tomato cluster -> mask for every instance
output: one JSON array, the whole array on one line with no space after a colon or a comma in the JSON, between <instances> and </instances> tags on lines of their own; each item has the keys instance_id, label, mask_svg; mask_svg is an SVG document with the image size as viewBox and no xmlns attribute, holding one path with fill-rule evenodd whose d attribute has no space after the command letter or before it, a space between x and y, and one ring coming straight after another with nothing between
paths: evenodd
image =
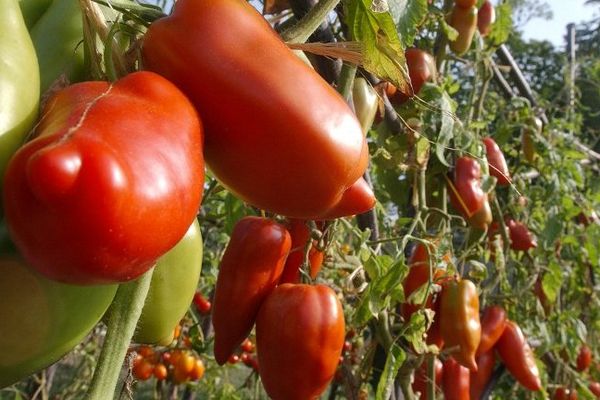
<instances>
[{"instance_id":1,"label":"tomato cluster","mask_svg":"<svg viewBox=\"0 0 600 400\"><path fill-rule=\"evenodd\" d=\"M192 352L190 350L176 349L159 352L148 346L141 346L135 349L136 354L132 366L132 373L135 378L142 381L155 377L158 381L167 380L171 381L176 384L181 384L190 381L198 381L203 377L205 370L204 362Z\"/></svg>"}]
</instances>

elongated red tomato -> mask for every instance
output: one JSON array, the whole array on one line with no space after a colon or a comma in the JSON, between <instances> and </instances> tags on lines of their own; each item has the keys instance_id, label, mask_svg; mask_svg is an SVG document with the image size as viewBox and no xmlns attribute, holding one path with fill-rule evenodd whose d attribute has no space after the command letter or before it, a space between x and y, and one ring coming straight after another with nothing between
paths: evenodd
<instances>
[{"instance_id":1,"label":"elongated red tomato","mask_svg":"<svg viewBox=\"0 0 600 400\"><path fill-rule=\"evenodd\" d=\"M295 56L261 15L245 0L181 0L176 3L173 14L152 24L145 37L142 51L145 68L158 72L176 84L192 101L203 119L206 134L205 155L209 167L223 184L240 198L257 207L290 217L319 220L364 212L374 206L374 197L368 185L358 183L367 166L368 158L367 144L359 123L344 99L313 70ZM344 199L347 190L352 187L350 199ZM331 212L339 202L344 205Z\"/></svg>"},{"instance_id":2,"label":"elongated red tomato","mask_svg":"<svg viewBox=\"0 0 600 400\"><path fill-rule=\"evenodd\" d=\"M307 400L317 398L325 389L335 374L344 343L345 333L345 325L342 307L333 290L324 285L284 284L279 286L269 295L260 308L256 323L256 334L259 371L261 379L266 391L273 400Z\"/></svg>"},{"instance_id":3,"label":"elongated red tomato","mask_svg":"<svg viewBox=\"0 0 600 400\"><path fill-rule=\"evenodd\" d=\"M284 227L269 219L256 217L246 217L237 222L220 264L214 298L212 320L215 333L214 353L216 361L221 365L225 363L237 347L246 339L254 324L260 305L269 293L274 289L280 278L286 258L290 250L291 242L290 235Z\"/></svg>"},{"instance_id":4,"label":"elongated red tomato","mask_svg":"<svg viewBox=\"0 0 600 400\"><path fill-rule=\"evenodd\" d=\"M497 178L497 184L500 186L510 185L510 173L504 156L501 150L495 141L489 137L487 137L482 140L486 148L486 155L489 165L489 174Z\"/></svg>"},{"instance_id":5,"label":"elongated red tomato","mask_svg":"<svg viewBox=\"0 0 600 400\"><path fill-rule=\"evenodd\" d=\"M480 229L485 229L492 221L492 215L487 194L481 189L481 168L477 160L469 157L459 157L456 162L452 182L448 182L450 199L452 206L461 213L473 227Z\"/></svg>"},{"instance_id":6,"label":"elongated red tomato","mask_svg":"<svg viewBox=\"0 0 600 400\"><path fill-rule=\"evenodd\" d=\"M458 34L457 38L449 43L451 50L459 56L467 52L471 46L472 40L477 27L477 17L478 11L475 6L467 7L464 8L457 5L453 9L451 14L449 23L453 28L457 30Z\"/></svg>"},{"instance_id":7,"label":"elongated red tomato","mask_svg":"<svg viewBox=\"0 0 600 400\"><path fill-rule=\"evenodd\" d=\"M496 359L494 350L492 348L486 352L481 354L476 357L477 368L477 372L470 371L470 398L474 400L479 400L484 390L492 375Z\"/></svg>"},{"instance_id":8,"label":"elongated red tomato","mask_svg":"<svg viewBox=\"0 0 600 400\"><path fill-rule=\"evenodd\" d=\"M517 324L510 320L506 322L506 326L502 335L496 345L496 348L501 359L507 369L521 385L530 390L536 391L541 389L541 381L539 375L539 371L535 361L535 357L520 328Z\"/></svg>"},{"instance_id":9,"label":"elongated red tomato","mask_svg":"<svg viewBox=\"0 0 600 400\"><path fill-rule=\"evenodd\" d=\"M478 29L482 37L483 36L487 36L491 31L491 27L494 23L496 19L495 8L490 0L485 0L478 11L477 22Z\"/></svg>"},{"instance_id":10,"label":"elongated red tomato","mask_svg":"<svg viewBox=\"0 0 600 400\"><path fill-rule=\"evenodd\" d=\"M579 353L577 357L576 364L577 371L581 372L587 370L590 366L592 362L592 353L590 348L586 345L582 345L582 346Z\"/></svg>"},{"instance_id":11,"label":"elongated red tomato","mask_svg":"<svg viewBox=\"0 0 600 400\"><path fill-rule=\"evenodd\" d=\"M484 311L480 321L481 325L481 339L476 354L479 355L487 352L492 349L499 339L504 331L507 318L505 310L501 307L497 306L489 306Z\"/></svg>"},{"instance_id":12,"label":"elongated red tomato","mask_svg":"<svg viewBox=\"0 0 600 400\"><path fill-rule=\"evenodd\" d=\"M152 72L138 72L127 76L113 84L106 82L86 82L71 86L57 93L47 104L35 133L36 138L20 149L11 160L5 177L4 202L9 232L20 252L33 267L50 278L68 283L91 284L126 281L136 278L153 266L157 259L176 244L185 234L196 215L201 200L203 187L202 130L195 110L183 94L167 80Z\"/></svg>"},{"instance_id":13,"label":"elongated red tomato","mask_svg":"<svg viewBox=\"0 0 600 400\"><path fill-rule=\"evenodd\" d=\"M449 357L444 361L443 365L442 388L445 400L469 400L470 373L468 368L464 367L451 357Z\"/></svg>"}]
</instances>

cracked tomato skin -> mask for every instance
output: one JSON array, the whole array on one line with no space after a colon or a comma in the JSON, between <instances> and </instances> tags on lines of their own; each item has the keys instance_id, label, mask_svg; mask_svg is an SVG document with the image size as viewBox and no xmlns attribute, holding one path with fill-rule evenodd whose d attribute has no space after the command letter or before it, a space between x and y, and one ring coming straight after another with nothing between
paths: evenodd
<instances>
[{"instance_id":1,"label":"cracked tomato skin","mask_svg":"<svg viewBox=\"0 0 600 400\"><path fill-rule=\"evenodd\" d=\"M59 92L48 101L33 140L21 148L10 162L5 178L4 197L5 213L10 235L21 253L31 266L51 279L74 284L94 284L122 282L136 278L145 272L183 237L195 217L201 200L204 177L203 170L201 125L193 107L177 88L159 75L149 72L139 72L128 75L112 85L106 82L87 82L74 85Z\"/></svg>"},{"instance_id":2,"label":"cracked tomato skin","mask_svg":"<svg viewBox=\"0 0 600 400\"><path fill-rule=\"evenodd\" d=\"M0 255L0 291L2 298L0 305L0 389L10 385L54 363L83 340L100 319L110 305L117 289L118 285L82 286L69 285L49 280L32 270L20 256L8 251Z\"/></svg>"},{"instance_id":3,"label":"cracked tomato skin","mask_svg":"<svg viewBox=\"0 0 600 400\"><path fill-rule=\"evenodd\" d=\"M256 323L256 335L259 370L260 376L266 391L273 400L305 400L318 398L334 376L344 344L345 334L345 323L341 304L333 290L324 285L286 284L277 287L267 298L261 306Z\"/></svg>"},{"instance_id":4,"label":"cracked tomato skin","mask_svg":"<svg viewBox=\"0 0 600 400\"><path fill-rule=\"evenodd\" d=\"M241 199L259 208L293 218L319 220L361 213L373 207L375 199L372 191L361 178L368 164L368 147L359 122L345 100L314 71L294 55L268 23L250 4L242 0L181 0L176 3L173 14L153 23L145 36L142 48L144 67L164 76L174 83L190 98L203 119L206 137L205 154L207 164L218 180Z\"/></svg>"}]
</instances>

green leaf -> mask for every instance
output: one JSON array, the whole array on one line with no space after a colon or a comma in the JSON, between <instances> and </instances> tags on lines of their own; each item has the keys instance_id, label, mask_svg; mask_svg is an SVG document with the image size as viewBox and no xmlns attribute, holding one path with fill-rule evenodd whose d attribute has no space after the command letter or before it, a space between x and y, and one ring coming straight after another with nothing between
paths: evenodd
<instances>
[{"instance_id":1,"label":"green leaf","mask_svg":"<svg viewBox=\"0 0 600 400\"><path fill-rule=\"evenodd\" d=\"M453 117L454 106L454 102L445 91L444 91L438 101L438 105L441 110L441 124L436 143L436 156L441 163L448 167L450 166L449 162L446 160L445 155L446 150L450 141L454 136L455 121Z\"/></svg>"},{"instance_id":2,"label":"green leaf","mask_svg":"<svg viewBox=\"0 0 600 400\"><path fill-rule=\"evenodd\" d=\"M548 219L545 228L542 234L544 239L544 243L545 247L552 247L556 239L558 239L562 232L563 225L563 221L561 216L553 216Z\"/></svg>"},{"instance_id":3,"label":"green leaf","mask_svg":"<svg viewBox=\"0 0 600 400\"><path fill-rule=\"evenodd\" d=\"M394 381L400 367L406 359L406 353L399 346L394 343L389 350L387 356L385 366L378 384L375 399L378 400L386 400L390 398L394 387Z\"/></svg>"},{"instance_id":4,"label":"green leaf","mask_svg":"<svg viewBox=\"0 0 600 400\"><path fill-rule=\"evenodd\" d=\"M551 262L548 267L548 272L543 276L542 283L542 287L543 291L548 299L550 303L555 303L561 286L563 281L562 275L562 271L560 265L555 262Z\"/></svg>"},{"instance_id":5,"label":"green leaf","mask_svg":"<svg viewBox=\"0 0 600 400\"><path fill-rule=\"evenodd\" d=\"M415 36L418 32L418 28L424 20L428 13L428 7L427 0L388 0L389 8L397 27L401 41L404 47L409 47L413 45Z\"/></svg>"},{"instance_id":6,"label":"green leaf","mask_svg":"<svg viewBox=\"0 0 600 400\"><path fill-rule=\"evenodd\" d=\"M504 3L495 7L496 15L496 22L492 26L490 33L488 36L489 41L495 45L499 45L507 41L511 33L513 24L511 14L512 16L512 8L509 2L504 2Z\"/></svg>"},{"instance_id":7,"label":"green leaf","mask_svg":"<svg viewBox=\"0 0 600 400\"><path fill-rule=\"evenodd\" d=\"M403 46L398 35L392 16L389 12L374 12L371 6L373 0L357 0L351 1L345 0L346 25L349 27L351 39L362 43L363 66L366 70L393 84L403 92L409 92L408 73Z\"/></svg>"}]
</instances>

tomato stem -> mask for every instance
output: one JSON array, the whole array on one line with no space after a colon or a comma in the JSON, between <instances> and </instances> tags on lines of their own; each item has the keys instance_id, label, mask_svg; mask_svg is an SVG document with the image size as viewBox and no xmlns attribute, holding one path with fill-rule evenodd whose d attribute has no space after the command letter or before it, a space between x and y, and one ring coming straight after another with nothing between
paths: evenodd
<instances>
[{"instance_id":1,"label":"tomato stem","mask_svg":"<svg viewBox=\"0 0 600 400\"><path fill-rule=\"evenodd\" d=\"M305 43L311 35L311 34L315 32L331 11L335 9L340 0L321 0L296 24L280 34L284 41L291 43Z\"/></svg>"},{"instance_id":2,"label":"tomato stem","mask_svg":"<svg viewBox=\"0 0 600 400\"><path fill-rule=\"evenodd\" d=\"M132 337L143 308L150 285L153 268L137 280L120 285L112 304L108 312L107 332L98 361L86 399L91 400L104 400L113 398L122 366Z\"/></svg>"}]
</instances>

